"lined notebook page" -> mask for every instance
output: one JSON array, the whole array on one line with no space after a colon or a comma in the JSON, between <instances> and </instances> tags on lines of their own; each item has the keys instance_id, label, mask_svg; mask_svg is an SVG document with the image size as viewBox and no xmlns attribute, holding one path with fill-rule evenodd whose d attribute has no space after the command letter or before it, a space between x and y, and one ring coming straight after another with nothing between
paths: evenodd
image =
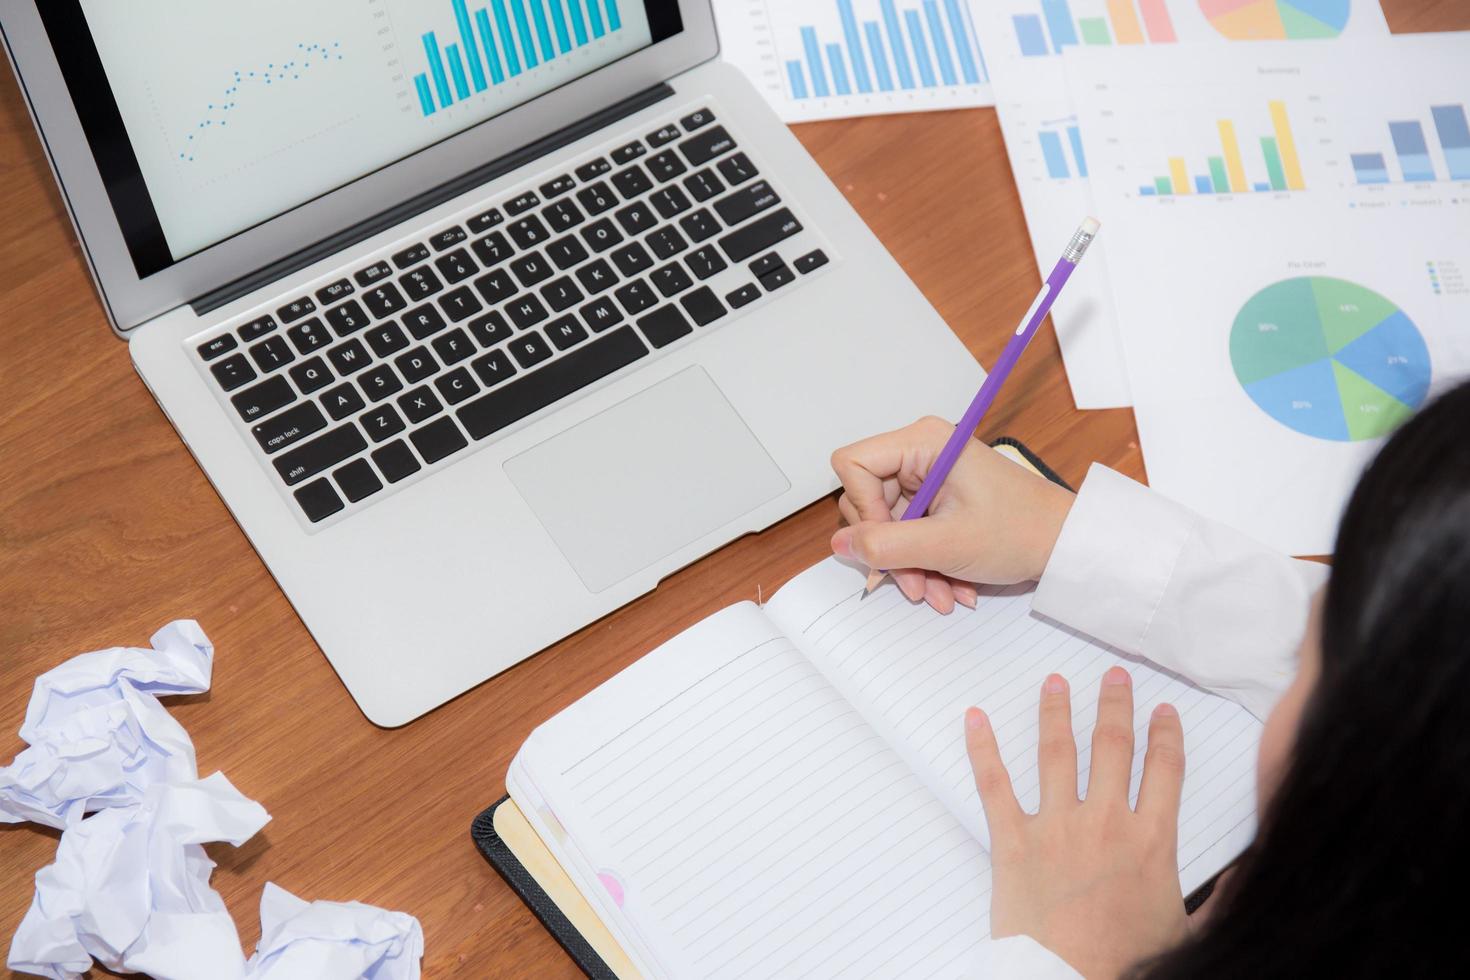
<instances>
[{"instance_id":1,"label":"lined notebook page","mask_svg":"<svg viewBox=\"0 0 1470 980\"><path fill-rule=\"evenodd\" d=\"M748 603L726 609L662 647L536 730L514 763L517 778L529 781L566 833L560 842L582 882L600 882L602 901L637 947L637 958L662 975L683 977L831 977L963 976L975 946L988 934L989 862L984 849L847 701L757 607Z\"/></svg>"},{"instance_id":2,"label":"lined notebook page","mask_svg":"<svg viewBox=\"0 0 1470 980\"><path fill-rule=\"evenodd\" d=\"M1187 762L1179 838L1181 880L1186 893L1205 881L1243 850L1254 834L1254 770L1260 723L1236 703L1203 691L1140 660L1129 658L1030 612L1030 585L982 591L975 611L959 607L948 617L906 600L891 582L860 603L863 574L832 559L813 567L780 590L765 612L804 648L810 658L978 839L989 842L964 745L962 719L966 707L976 704L989 714L1020 802L1033 813L1040 798L1036 766L1038 700L1042 680L1053 671L1069 680L1079 756L1079 793L1085 789L1101 674L1117 663L1129 668L1134 680L1136 735L1132 796L1136 799L1150 713L1155 705L1166 700L1179 710L1184 726Z\"/></svg>"}]
</instances>

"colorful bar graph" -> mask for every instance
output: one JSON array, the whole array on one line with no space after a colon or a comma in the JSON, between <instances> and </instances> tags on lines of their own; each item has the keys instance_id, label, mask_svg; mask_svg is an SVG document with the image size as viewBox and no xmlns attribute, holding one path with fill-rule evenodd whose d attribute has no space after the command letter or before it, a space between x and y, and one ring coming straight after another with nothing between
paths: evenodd
<instances>
[{"instance_id":1,"label":"colorful bar graph","mask_svg":"<svg viewBox=\"0 0 1470 980\"><path fill-rule=\"evenodd\" d=\"M1105 19L1100 17L1079 18L1078 25L1084 44L1092 46L1102 46L1111 45L1111 36ZM1153 193L1152 188L1149 193Z\"/></svg>"},{"instance_id":2,"label":"colorful bar graph","mask_svg":"<svg viewBox=\"0 0 1470 980\"><path fill-rule=\"evenodd\" d=\"M1351 161L1358 184L1386 184L1390 182L1386 161L1382 153L1374 153L1358 154L1351 154Z\"/></svg>"},{"instance_id":3,"label":"colorful bar graph","mask_svg":"<svg viewBox=\"0 0 1470 980\"><path fill-rule=\"evenodd\" d=\"M1013 15L1012 19L1022 54L1028 57L1045 56L1050 53L1039 16L1030 14L1024 15Z\"/></svg>"},{"instance_id":4,"label":"colorful bar graph","mask_svg":"<svg viewBox=\"0 0 1470 980\"><path fill-rule=\"evenodd\" d=\"M1443 105L1431 107L1431 113L1445 158L1451 180L1470 180L1470 125L1464 105Z\"/></svg>"},{"instance_id":5,"label":"colorful bar graph","mask_svg":"<svg viewBox=\"0 0 1470 980\"><path fill-rule=\"evenodd\" d=\"M431 31L421 36L429 66L441 107L447 108L454 103L450 90L448 80L435 34Z\"/></svg>"},{"instance_id":6,"label":"colorful bar graph","mask_svg":"<svg viewBox=\"0 0 1470 980\"><path fill-rule=\"evenodd\" d=\"M792 99L817 98L828 96L929 89L962 84L979 84L985 80L984 60L959 0L869 0L869 10L876 8L877 19L859 21L856 0L829 0L836 15L836 26L821 28L810 24L798 26L801 49L795 59L787 59L786 73ZM797 63L803 84L799 93L789 61ZM1039 18L1035 18L1039 43L1045 44ZM573 13L579 0L569 0ZM590 10L595 0L585 0Z\"/></svg>"},{"instance_id":7,"label":"colorful bar graph","mask_svg":"<svg viewBox=\"0 0 1470 980\"><path fill-rule=\"evenodd\" d=\"M1278 100L1269 101L1269 108L1275 136L1282 160L1287 190L1305 190L1305 184L1294 138L1289 123L1285 103Z\"/></svg>"},{"instance_id":8,"label":"colorful bar graph","mask_svg":"<svg viewBox=\"0 0 1470 980\"><path fill-rule=\"evenodd\" d=\"M1435 177L1422 126L1417 120L1392 121L1388 124L1396 155L1401 167L1404 181L1409 182L1433 181Z\"/></svg>"},{"instance_id":9,"label":"colorful bar graph","mask_svg":"<svg viewBox=\"0 0 1470 980\"><path fill-rule=\"evenodd\" d=\"M542 0L528 0L531 6L533 19L535 24L537 38L540 44L542 60L550 61L557 55L553 48L549 24Z\"/></svg>"},{"instance_id":10,"label":"colorful bar graph","mask_svg":"<svg viewBox=\"0 0 1470 980\"><path fill-rule=\"evenodd\" d=\"M826 77L826 73L822 63L822 58L815 29L811 27L802 27L801 33L807 61L807 67L811 79L813 96L820 98L827 97L830 93Z\"/></svg>"},{"instance_id":11,"label":"colorful bar graph","mask_svg":"<svg viewBox=\"0 0 1470 980\"><path fill-rule=\"evenodd\" d=\"M487 10L482 8L475 12L475 22L479 32L480 40L486 60L491 82L495 85L503 84L505 78Z\"/></svg>"},{"instance_id":12,"label":"colorful bar graph","mask_svg":"<svg viewBox=\"0 0 1470 980\"><path fill-rule=\"evenodd\" d=\"M888 93L893 90L893 83L889 70L882 37L877 22L868 21L863 24L872 58L875 76L880 90Z\"/></svg>"},{"instance_id":13,"label":"colorful bar graph","mask_svg":"<svg viewBox=\"0 0 1470 980\"><path fill-rule=\"evenodd\" d=\"M914 81L895 6L894 0L880 0L880 6L900 86L908 91L914 88Z\"/></svg>"},{"instance_id":14,"label":"colorful bar graph","mask_svg":"<svg viewBox=\"0 0 1470 980\"><path fill-rule=\"evenodd\" d=\"M1042 11L1053 45L1059 53L1064 46L1077 44L1078 40L1069 5L1068 0L1041 0Z\"/></svg>"},{"instance_id":15,"label":"colorful bar graph","mask_svg":"<svg viewBox=\"0 0 1470 980\"><path fill-rule=\"evenodd\" d=\"M1085 155L1078 125L1067 126L1068 138L1073 151L1079 177L1088 177L1088 171Z\"/></svg>"},{"instance_id":16,"label":"colorful bar graph","mask_svg":"<svg viewBox=\"0 0 1470 980\"><path fill-rule=\"evenodd\" d=\"M1225 162L1222 157L1210 156L1208 161L1213 187L1217 193L1228 193L1233 189L1229 179Z\"/></svg>"},{"instance_id":17,"label":"colorful bar graph","mask_svg":"<svg viewBox=\"0 0 1470 980\"><path fill-rule=\"evenodd\" d=\"M1132 0L1107 0L1108 14L1113 26L1114 34L1119 44L1144 44L1144 37Z\"/></svg>"},{"instance_id":18,"label":"colorful bar graph","mask_svg":"<svg viewBox=\"0 0 1470 980\"><path fill-rule=\"evenodd\" d=\"M1160 195L1168 195L1172 193L1172 187L1170 178L1166 177L1156 177L1154 183L1155 192Z\"/></svg>"},{"instance_id":19,"label":"colorful bar graph","mask_svg":"<svg viewBox=\"0 0 1470 980\"><path fill-rule=\"evenodd\" d=\"M500 41L505 57L508 72L511 77L519 75L521 71L520 61L516 49L504 0L493 0L493 5Z\"/></svg>"},{"instance_id":20,"label":"colorful bar graph","mask_svg":"<svg viewBox=\"0 0 1470 980\"><path fill-rule=\"evenodd\" d=\"M483 92L487 87L487 82L478 52L465 0L452 0L452 6L460 34L461 48L468 64L470 75L476 92Z\"/></svg>"},{"instance_id":21,"label":"colorful bar graph","mask_svg":"<svg viewBox=\"0 0 1470 980\"><path fill-rule=\"evenodd\" d=\"M567 6L576 42L579 47L588 43L589 38L586 25L580 5L580 0L568 0Z\"/></svg>"},{"instance_id":22,"label":"colorful bar graph","mask_svg":"<svg viewBox=\"0 0 1470 980\"><path fill-rule=\"evenodd\" d=\"M838 95L851 95L851 90L847 75L843 52L840 45L828 43L825 48L833 80L833 85Z\"/></svg>"},{"instance_id":23,"label":"colorful bar graph","mask_svg":"<svg viewBox=\"0 0 1470 980\"><path fill-rule=\"evenodd\" d=\"M1252 184L1248 180L1234 121L1220 118L1216 122L1221 153L1206 157L1204 169L1191 174L1185 157L1179 156L1168 157L1168 190L1155 181L1155 194L1164 195L1247 193L1253 189L1257 191L1303 191L1306 185L1294 135L1289 122L1285 102L1272 101L1268 103L1272 124L1272 135L1259 137L1262 161L1269 180Z\"/></svg>"},{"instance_id":24,"label":"colorful bar graph","mask_svg":"<svg viewBox=\"0 0 1470 980\"><path fill-rule=\"evenodd\" d=\"M1039 140L1046 168L1049 176L1056 179L1064 179L1071 176L1059 135L1055 132L1042 130L1039 134Z\"/></svg>"},{"instance_id":25,"label":"colorful bar graph","mask_svg":"<svg viewBox=\"0 0 1470 980\"><path fill-rule=\"evenodd\" d=\"M921 21L918 12L914 10L904 10L904 20L913 50L921 86L932 89L938 84L931 61Z\"/></svg>"},{"instance_id":26,"label":"colorful bar graph","mask_svg":"<svg viewBox=\"0 0 1470 980\"><path fill-rule=\"evenodd\" d=\"M437 110L430 90L427 76L422 72L413 77L422 112L425 117L432 115Z\"/></svg>"},{"instance_id":27,"label":"colorful bar graph","mask_svg":"<svg viewBox=\"0 0 1470 980\"><path fill-rule=\"evenodd\" d=\"M520 40L523 59L527 69L535 68L539 63L532 38L523 0L510 0L515 22L517 34Z\"/></svg>"},{"instance_id":28,"label":"colorful bar graph","mask_svg":"<svg viewBox=\"0 0 1470 980\"><path fill-rule=\"evenodd\" d=\"M1138 5L1150 43L1173 43L1178 40L1166 4L1166 0L1138 0Z\"/></svg>"},{"instance_id":29,"label":"colorful bar graph","mask_svg":"<svg viewBox=\"0 0 1470 980\"><path fill-rule=\"evenodd\" d=\"M456 93L460 101L470 97L470 90L458 44L451 44L446 47L445 57L448 62Z\"/></svg>"},{"instance_id":30,"label":"colorful bar graph","mask_svg":"<svg viewBox=\"0 0 1470 980\"><path fill-rule=\"evenodd\" d=\"M839 0L838 7L844 35L852 65L854 81L860 93L871 93L872 86L855 15L851 0Z\"/></svg>"},{"instance_id":31,"label":"colorful bar graph","mask_svg":"<svg viewBox=\"0 0 1470 980\"><path fill-rule=\"evenodd\" d=\"M1274 190L1278 191L1287 189L1286 179L1277 142L1274 137L1260 137L1260 143L1261 149L1265 160L1270 186Z\"/></svg>"},{"instance_id":32,"label":"colorful bar graph","mask_svg":"<svg viewBox=\"0 0 1470 980\"><path fill-rule=\"evenodd\" d=\"M937 0L924 0L924 9L935 50L936 59L939 66L941 79L945 85L954 85L958 84L955 68L939 10ZM958 38L959 43L963 46L963 38Z\"/></svg>"},{"instance_id":33,"label":"colorful bar graph","mask_svg":"<svg viewBox=\"0 0 1470 980\"><path fill-rule=\"evenodd\" d=\"M982 80L984 65L982 55L957 0L945 0L946 11L961 67L962 75L966 84L979 84Z\"/></svg>"},{"instance_id":34,"label":"colorful bar graph","mask_svg":"<svg viewBox=\"0 0 1470 980\"><path fill-rule=\"evenodd\" d=\"M1168 159L1170 174L1170 181L1175 193L1181 195L1190 193L1188 175L1184 159L1180 157L1172 157Z\"/></svg>"},{"instance_id":35,"label":"colorful bar graph","mask_svg":"<svg viewBox=\"0 0 1470 980\"><path fill-rule=\"evenodd\" d=\"M568 53L573 49L570 39L566 17L560 0L548 0L550 6L553 26L561 53Z\"/></svg>"},{"instance_id":36,"label":"colorful bar graph","mask_svg":"<svg viewBox=\"0 0 1470 980\"><path fill-rule=\"evenodd\" d=\"M1240 193L1248 190L1241 153L1232 120L1217 120L1217 127L1222 145L1231 191Z\"/></svg>"},{"instance_id":37,"label":"colorful bar graph","mask_svg":"<svg viewBox=\"0 0 1470 980\"><path fill-rule=\"evenodd\" d=\"M807 88L800 61L791 60L786 63L790 83L794 98L803 99L808 97Z\"/></svg>"},{"instance_id":38,"label":"colorful bar graph","mask_svg":"<svg viewBox=\"0 0 1470 980\"><path fill-rule=\"evenodd\" d=\"M1213 186L1210 178L1203 175L1195 175L1194 180L1196 193L1205 194L1209 194L1214 192Z\"/></svg>"}]
</instances>

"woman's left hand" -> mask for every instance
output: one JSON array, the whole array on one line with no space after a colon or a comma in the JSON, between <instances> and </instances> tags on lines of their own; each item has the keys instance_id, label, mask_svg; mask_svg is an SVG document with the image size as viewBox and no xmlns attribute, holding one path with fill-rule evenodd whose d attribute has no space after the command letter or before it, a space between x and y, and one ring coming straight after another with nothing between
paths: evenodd
<instances>
[{"instance_id":1,"label":"woman's left hand","mask_svg":"<svg viewBox=\"0 0 1470 980\"><path fill-rule=\"evenodd\" d=\"M1047 677L1041 694L1039 728L1040 809L1036 815L1025 814L1018 803L987 717L978 708L970 708L965 719L967 747L990 833L993 871L992 937L1027 935L1051 950L1086 977L1116 977L1137 961L1165 950L1185 937L1186 920L1177 865L1177 828L1184 769L1183 733L1178 713L1169 705L1160 705L1151 716L1146 757L1136 809L1128 804L1134 746L1131 676L1122 667L1112 667L1102 679L1086 798L1077 799L1077 756L1067 682L1057 674Z\"/></svg>"}]
</instances>

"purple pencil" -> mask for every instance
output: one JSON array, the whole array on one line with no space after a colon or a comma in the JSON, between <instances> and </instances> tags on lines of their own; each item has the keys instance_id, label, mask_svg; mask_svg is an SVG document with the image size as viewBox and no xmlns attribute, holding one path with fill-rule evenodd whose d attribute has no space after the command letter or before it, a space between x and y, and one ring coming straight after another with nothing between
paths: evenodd
<instances>
[{"instance_id":1,"label":"purple pencil","mask_svg":"<svg viewBox=\"0 0 1470 980\"><path fill-rule=\"evenodd\" d=\"M1073 234L1061 256L960 421L900 520L911 520L924 516L941 487L1017 362L1048 314L1055 300L1089 247L1101 226L1095 218L1087 217ZM887 574L886 570L873 569L867 581L863 597L871 593Z\"/></svg>"}]
</instances>

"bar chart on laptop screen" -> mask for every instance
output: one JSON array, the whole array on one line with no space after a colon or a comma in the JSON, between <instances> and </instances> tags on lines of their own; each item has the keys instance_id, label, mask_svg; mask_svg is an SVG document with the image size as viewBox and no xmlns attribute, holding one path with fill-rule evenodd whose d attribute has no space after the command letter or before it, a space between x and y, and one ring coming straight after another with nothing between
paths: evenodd
<instances>
[{"instance_id":1,"label":"bar chart on laptop screen","mask_svg":"<svg viewBox=\"0 0 1470 980\"><path fill-rule=\"evenodd\" d=\"M788 121L890 112L906 112L992 104L988 68L975 31L970 0L806 0L800 4L770 0L717 0L716 9L724 58L742 69Z\"/></svg>"}]
</instances>

